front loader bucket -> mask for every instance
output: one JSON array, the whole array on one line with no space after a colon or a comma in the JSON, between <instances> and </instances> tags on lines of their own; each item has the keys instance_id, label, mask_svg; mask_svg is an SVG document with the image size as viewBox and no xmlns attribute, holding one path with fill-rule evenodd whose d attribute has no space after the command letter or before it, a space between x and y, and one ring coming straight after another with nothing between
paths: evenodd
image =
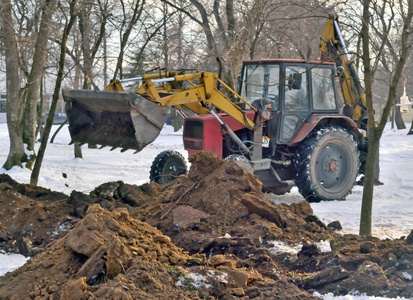
<instances>
[{"instance_id":1,"label":"front loader bucket","mask_svg":"<svg viewBox=\"0 0 413 300\"><path fill-rule=\"evenodd\" d=\"M136 94L123 92L80 90L62 90L63 97L66 104L66 111L69 123L69 129L72 139L71 143L78 142L82 144L86 143L94 145L110 146L115 148L119 147L123 150L132 149L140 151L146 146L155 140L162 128L167 116L164 108Z\"/></svg>"}]
</instances>

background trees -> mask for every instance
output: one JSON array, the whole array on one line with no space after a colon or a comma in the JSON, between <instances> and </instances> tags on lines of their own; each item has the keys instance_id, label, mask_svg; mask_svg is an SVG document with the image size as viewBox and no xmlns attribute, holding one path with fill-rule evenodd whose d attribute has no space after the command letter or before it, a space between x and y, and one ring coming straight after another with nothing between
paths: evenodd
<instances>
[{"instance_id":1,"label":"background trees","mask_svg":"<svg viewBox=\"0 0 413 300\"><path fill-rule=\"evenodd\" d=\"M10 133L11 145L9 156L4 166L7 170L16 164L20 166L24 162L28 162L29 168L35 157L34 150L36 118L36 109L41 80L44 70L45 60L52 17L57 4L57 0L46 0L41 3L20 1L14 3L4 0L0 5L1 20L6 62L8 104L8 122L12 128ZM25 150L30 151L32 159L28 160ZM22 144L26 144L26 150Z\"/></svg>"}]
</instances>

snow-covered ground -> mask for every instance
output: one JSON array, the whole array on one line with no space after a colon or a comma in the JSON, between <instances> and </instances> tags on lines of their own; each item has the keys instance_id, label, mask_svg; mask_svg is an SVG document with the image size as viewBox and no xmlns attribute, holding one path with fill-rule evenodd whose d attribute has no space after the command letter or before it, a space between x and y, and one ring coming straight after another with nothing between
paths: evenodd
<instances>
[{"instance_id":1,"label":"snow-covered ground","mask_svg":"<svg viewBox=\"0 0 413 300\"><path fill-rule=\"evenodd\" d=\"M121 180L127 183L140 185L148 181L150 167L153 160L159 153L165 150L175 150L187 156L182 144L182 132L174 133L172 127L166 126L156 140L142 151L136 154L131 151L121 153L118 149L111 151L107 148L99 150L82 147L83 159L75 159L73 146L68 145L70 137L67 127L63 128L58 134L53 144L48 145L46 153L40 173L38 185L68 194L73 190L88 193L102 183ZM387 126L381 140L380 159L381 174L380 179L385 185L375 187L373 209L373 235L382 238L397 238L409 234L413 227L413 135L407 136L407 130L393 130ZM311 204L315 214L326 223L339 220L343 227L343 233L351 233L358 234L362 194L362 187L356 186L345 201L335 201L315 203ZM6 124L0 124L0 166L6 161L9 149L9 139ZM6 173L20 183L30 183L30 170L16 167L9 171L0 167L0 173ZM292 192L277 198L283 202L304 201L295 187ZM6 265L5 260L11 258L0 253L0 276L12 267L16 266L24 262ZM383 298L364 298L352 296L330 298L326 295L324 299L338 299L342 300L361 299L385 299ZM54 126L52 134L58 127Z\"/></svg>"}]
</instances>

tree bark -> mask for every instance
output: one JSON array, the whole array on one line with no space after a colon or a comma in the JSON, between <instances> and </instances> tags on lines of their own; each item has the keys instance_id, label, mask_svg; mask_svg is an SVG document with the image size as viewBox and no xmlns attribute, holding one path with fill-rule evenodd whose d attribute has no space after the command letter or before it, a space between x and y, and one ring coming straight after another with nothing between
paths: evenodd
<instances>
[{"instance_id":1,"label":"tree bark","mask_svg":"<svg viewBox=\"0 0 413 300\"><path fill-rule=\"evenodd\" d=\"M402 115L400 110L400 106L396 106L395 109L395 121L397 129L401 130L402 129L406 129L406 126L402 118ZM400 101L397 102L400 103Z\"/></svg>"},{"instance_id":2,"label":"tree bark","mask_svg":"<svg viewBox=\"0 0 413 300\"><path fill-rule=\"evenodd\" d=\"M226 3L226 11L227 23L228 35L231 41L233 41L235 36L234 34L235 32L235 26L234 7L234 1L232 0L227 0Z\"/></svg>"},{"instance_id":3,"label":"tree bark","mask_svg":"<svg viewBox=\"0 0 413 300\"><path fill-rule=\"evenodd\" d=\"M37 185L41 166L46 149L49 136L52 128L54 115L59 97L60 90L64 75L64 69L66 48L67 40L74 23L76 19L75 7L77 0L72 0L70 4L70 18L65 27L64 30L60 46L60 51L59 66L52 102L50 109L49 114L45 128L44 133L41 139L41 143L37 157L32 171L30 180L30 184Z\"/></svg>"},{"instance_id":4,"label":"tree bark","mask_svg":"<svg viewBox=\"0 0 413 300\"><path fill-rule=\"evenodd\" d=\"M190 0L191 3L196 7L199 12L201 16L201 22L198 21L199 23L203 28L207 41L208 48L210 52L213 57L218 57L218 53L215 45L215 41L213 35L208 19L208 15L204 7L199 1L195 0Z\"/></svg>"},{"instance_id":5,"label":"tree bark","mask_svg":"<svg viewBox=\"0 0 413 300\"><path fill-rule=\"evenodd\" d=\"M12 17L12 6L10 0L1 0L0 5L0 18L5 48L6 74L7 109L7 121L10 144L10 150L6 161L3 166L6 170L10 170L14 166L18 166L22 167L22 163L27 161L27 155L25 154L22 133L21 121L23 112L23 102L20 93L20 85L19 70L18 53Z\"/></svg>"},{"instance_id":6,"label":"tree bark","mask_svg":"<svg viewBox=\"0 0 413 300\"><path fill-rule=\"evenodd\" d=\"M407 135L413 135L413 118L412 121L411 126Z\"/></svg>"},{"instance_id":7,"label":"tree bark","mask_svg":"<svg viewBox=\"0 0 413 300\"><path fill-rule=\"evenodd\" d=\"M364 0L363 3L362 30L361 28L362 46L363 51L362 58L364 66L364 74L365 76L364 81L366 92L366 102L368 118L368 135L369 145L365 167L364 180L364 186L363 191L359 234L362 236L371 236L372 216L373 193L374 185L374 172L376 155L375 148L375 127L374 112L372 98L372 81L370 51L369 30L370 14L369 7L372 0Z\"/></svg>"},{"instance_id":8,"label":"tree bark","mask_svg":"<svg viewBox=\"0 0 413 300\"><path fill-rule=\"evenodd\" d=\"M163 8L163 24L164 22L163 31L163 38L162 36L163 42L163 49L164 63L164 67L167 69L169 69L169 50L168 52L169 47L169 43L167 25L167 21L166 23L168 11L168 7L166 3L164 3Z\"/></svg>"},{"instance_id":9,"label":"tree bark","mask_svg":"<svg viewBox=\"0 0 413 300\"><path fill-rule=\"evenodd\" d=\"M183 31L184 25L182 12L179 12L178 19L178 36L179 34L178 43L177 56L178 56L177 60L177 64L179 67L180 68L186 68L186 64L184 64L183 56L182 54L183 42L182 44L183 36Z\"/></svg>"},{"instance_id":10,"label":"tree bark","mask_svg":"<svg viewBox=\"0 0 413 300\"><path fill-rule=\"evenodd\" d=\"M81 10L79 14L79 29L81 33L82 40L81 43L81 47L83 55L84 65L84 69L83 67L85 77L83 85L83 89L91 89L92 82L93 78L92 69L93 64L91 54L90 44L91 28L90 22L91 4L89 3L85 3Z\"/></svg>"},{"instance_id":11,"label":"tree bark","mask_svg":"<svg viewBox=\"0 0 413 300\"><path fill-rule=\"evenodd\" d=\"M43 75L46 57L50 29L52 17L57 5L57 0L46 0L42 9L42 17L37 37L31 70L26 87L27 89L27 99L25 105L23 121L23 140L27 145L27 150L33 151L32 158L28 161L33 162L35 156L34 151L34 147L36 139L35 133L37 113L37 104L40 88L40 83ZM26 166L31 169L31 163Z\"/></svg>"}]
</instances>

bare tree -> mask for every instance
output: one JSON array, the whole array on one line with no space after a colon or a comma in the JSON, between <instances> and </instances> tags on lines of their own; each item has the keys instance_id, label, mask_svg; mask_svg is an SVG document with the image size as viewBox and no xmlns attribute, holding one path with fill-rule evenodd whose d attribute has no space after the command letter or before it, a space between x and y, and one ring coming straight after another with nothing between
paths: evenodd
<instances>
[{"instance_id":1,"label":"bare tree","mask_svg":"<svg viewBox=\"0 0 413 300\"><path fill-rule=\"evenodd\" d=\"M57 0L46 0L42 7L42 15L36 41L31 69L24 89L27 89L27 97L25 103L24 114L22 122L23 122L23 140L27 145L27 150L34 152L26 167L31 168L31 163L35 160L34 147L36 136L35 134L36 130L37 107L39 96L41 79L43 77L47 47L52 17L56 8Z\"/></svg>"},{"instance_id":2,"label":"bare tree","mask_svg":"<svg viewBox=\"0 0 413 300\"><path fill-rule=\"evenodd\" d=\"M96 56L101 47L104 37L106 34L106 26L108 19L108 1L100 1L96 4L86 0L82 0L79 4L79 30L81 37L80 46L83 57L83 64L81 68L84 74L84 78L83 89L89 89L93 86L94 90L99 88L94 79L93 69ZM79 59L72 54L72 58L75 60Z\"/></svg>"},{"instance_id":3,"label":"bare tree","mask_svg":"<svg viewBox=\"0 0 413 300\"><path fill-rule=\"evenodd\" d=\"M26 166L31 169L31 164L35 158L34 149L36 126L36 111L40 88L40 83L44 70L45 60L52 16L56 6L57 0L48 0L41 3L43 6L39 6L40 2L35 2L34 5L23 2L15 2L14 7L10 1L2 1L2 12L3 16L2 21L4 45L7 45L5 51L6 61L8 61L7 76L10 80L7 87L8 101L8 126L11 146L9 156L4 166L7 170L16 165L21 166L23 162L28 162ZM31 158L29 162L23 144L26 143L28 151L32 151ZM26 80L26 86L20 89L23 80L19 75L21 72ZM33 39L34 43L30 43Z\"/></svg>"},{"instance_id":4,"label":"bare tree","mask_svg":"<svg viewBox=\"0 0 413 300\"><path fill-rule=\"evenodd\" d=\"M412 46L410 35L412 29L413 7L413 0L403 1L382 1L383 9L386 9L391 4L395 8L399 9L399 16L403 26L400 39L400 51L395 59L395 67L392 73L392 77L386 104L381 117L377 126L374 113L372 88L373 84L373 72L371 62L371 40L373 35L370 30L371 18L372 20L371 12L373 4L373 0L363 0L363 7L362 28L361 32L363 49L362 59L364 68L364 81L366 93L366 97L368 118L368 134L369 146L365 169L365 176L362 203L360 226L360 235L365 236L371 236L373 195L374 183L374 176L377 158L379 150L379 142L388 119L393 102L396 94L396 90L405 64ZM386 35L384 39L390 39Z\"/></svg>"},{"instance_id":5,"label":"bare tree","mask_svg":"<svg viewBox=\"0 0 413 300\"><path fill-rule=\"evenodd\" d=\"M121 0L122 14L121 15L120 20L118 20L117 27L119 31L120 41L120 48L118 56L117 61L116 67L114 71L113 80L117 77L123 78L123 64L124 54L129 42L130 37L133 29L141 17L143 10L145 6L145 0L135 0L130 3L123 0Z\"/></svg>"},{"instance_id":6,"label":"bare tree","mask_svg":"<svg viewBox=\"0 0 413 300\"><path fill-rule=\"evenodd\" d=\"M23 112L23 101L20 95L19 61L17 45L15 36L14 23L12 17L12 6L10 0L1 0L0 5L0 17L2 33L2 37L4 42L6 65L6 80L7 102L7 120L10 143L10 150L6 161L3 167L7 170L11 169L14 166L18 166L22 167L22 163L27 161L27 155L25 154L22 136L22 131L21 120Z\"/></svg>"},{"instance_id":7,"label":"bare tree","mask_svg":"<svg viewBox=\"0 0 413 300\"><path fill-rule=\"evenodd\" d=\"M176 48L173 43L173 41L176 37L176 32L173 31L174 24L172 18L174 12L170 13L162 12L162 18L158 17L156 11L157 7L146 8L136 26L135 27L134 37L130 38L130 42L128 47L128 51L124 54L124 57L128 57L132 63L128 64L125 70L129 76L133 77L142 75L142 71L160 66L169 68L166 62L169 61L172 65L172 53ZM183 68L186 62L182 58L183 54L181 53L181 63L175 63L175 65ZM160 56L159 45L162 45L163 55ZM184 48L188 45L181 45L182 47L177 51L184 51Z\"/></svg>"},{"instance_id":8,"label":"bare tree","mask_svg":"<svg viewBox=\"0 0 413 300\"><path fill-rule=\"evenodd\" d=\"M60 90L64 75L64 69L66 54L66 46L69 35L77 16L76 12L75 7L77 0L71 0L69 4L69 16L65 12L60 1L60 5L65 19L65 24L62 37L60 44L60 53L58 71L52 102L44 132L41 139L41 143L37 158L34 165L33 171L31 174L30 183L37 186L41 166L44 155L46 149L47 143L53 123L53 119L56 108L57 102L59 98Z\"/></svg>"}]
</instances>

